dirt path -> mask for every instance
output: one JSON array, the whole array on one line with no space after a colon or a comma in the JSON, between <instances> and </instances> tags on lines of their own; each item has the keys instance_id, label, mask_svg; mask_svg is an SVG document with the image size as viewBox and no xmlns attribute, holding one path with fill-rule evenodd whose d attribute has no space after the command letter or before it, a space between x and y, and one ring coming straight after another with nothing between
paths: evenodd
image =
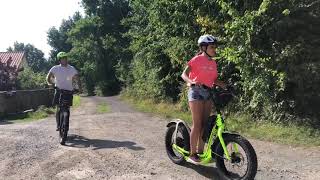
<instances>
[{"instance_id":1,"label":"dirt path","mask_svg":"<svg viewBox=\"0 0 320 180\"><path fill-rule=\"evenodd\" d=\"M219 179L215 166L209 167L203 167L190 165L180 166L173 164L167 157L164 146L164 136L167 121L163 119L135 111L122 102L116 97L92 97L84 99L81 107L71 112L70 137L66 147L58 144L57 132L55 130L55 122L54 117L26 124L0 124L0 175L1 179L182 179ZM260 141L250 140L257 152L259 165L258 172L256 179L261 180L281 179L286 180L298 179L305 180L320 180L320 148L296 148ZM102 102L109 103L112 112L104 114L96 114L96 105Z\"/></svg>"}]
</instances>

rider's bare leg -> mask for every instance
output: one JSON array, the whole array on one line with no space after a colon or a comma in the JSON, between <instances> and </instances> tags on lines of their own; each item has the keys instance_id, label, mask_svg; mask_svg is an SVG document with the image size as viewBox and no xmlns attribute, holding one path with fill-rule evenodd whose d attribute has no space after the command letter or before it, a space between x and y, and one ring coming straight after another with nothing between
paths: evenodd
<instances>
[{"instance_id":1,"label":"rider's bare leg","mask_svg":"<svg viewBox=\"0 0 320 180\"><path fill-rule=\"evenodd\" d=\"M205 143L204 142L202 138L202 137L206 123L208 119L208 118L210 115L212 108L212 101L210 100L206 100L205 102L204 100L204 105L202 120L203 118L202 123L201 133L199 134L198 141L198 146L197 153L203 153Z\"/></svg>"},{"instance_id":2,"label":"rider's bare leg","mask_svg":"<svg viewBox=\"0 0 320 180\"><path fill-rule=\"evenodd\" d=\"M199 136L201 132L203 116L204 103L201 101L195 100L197 101L189 101L189 105L191 110L192 116L193 125L192 125L190 137L190 153L191 155L196 154L197 150L197 144Z\"/></svg>"}]
</instances>

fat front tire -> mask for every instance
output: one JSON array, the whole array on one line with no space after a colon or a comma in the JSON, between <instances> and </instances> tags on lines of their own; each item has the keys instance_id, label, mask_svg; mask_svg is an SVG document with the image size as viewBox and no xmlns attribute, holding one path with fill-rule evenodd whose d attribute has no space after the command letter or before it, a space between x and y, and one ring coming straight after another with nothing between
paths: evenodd
<instances>
[{"instance_id":1,"label":"fat front tire","mask_svg":"<svg viewBox=\"0 0 320 180\"><path fill-rule=\"evenodd\" d=\"M67 133L64 127L61 127L60 130L59 134L60 138L60 143L61 145L65 145L65 144L67 137Z\"/></svg>"},{"instance_id":2,"label":"fat front tire","mask_svg":"<svg viewBox=\"0 0 320 180\"><path fill-rule=\"evenodd\" d=\"M67 117L63 115L60 117L62 121L61 121L59 133L60 144L63 145L65 145L65 143L67 139L67 133L68 133L66 129L66 124L65 124L67 120L66 117L67 119Z\"/></svg>"},{"instance_id":3,"label":"fat front tire","mask_svg":"<svg viewBox=\"0 0 320 180\"><path fill-rule=\"evenodd\" d=\"M258 167L257 157L254 149L248 140L247 140L243 137L239 135L233 134L224 134L223 137L229 153L231 157L231 161L227 160L221 157L225 157L223 148L222 147L221 143L218 144L215 151L217 153L216 160L216 164L219 171L219 174L226 179L252 180L253 180L257 172L257 165ZM246 163L246 168L244 168L243 175L240 175L236 172L230 171L226 166L226 162L229 166L229 162L230 163L232 167L236 167L236 168ZM229 147L236 149L233 144L237 144L238 150L236 151L230 150ZM239 149L243 150L241 153Z\"/></svg>"}]
</instances>

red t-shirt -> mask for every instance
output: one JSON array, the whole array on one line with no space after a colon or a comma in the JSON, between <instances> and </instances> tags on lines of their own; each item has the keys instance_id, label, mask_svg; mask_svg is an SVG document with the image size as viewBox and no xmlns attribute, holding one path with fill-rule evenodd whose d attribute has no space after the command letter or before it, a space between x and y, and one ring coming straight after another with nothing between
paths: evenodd
<instances>
[{"instance_id":1,"label":"red t-shirt","mask_svg":"<svg viewBox=\"0 0 320 180\"><path fill-rule=\"evenodd\" d=\"M217 65L215 60L209 60L207 56L203 54L199 54L201 55L197 55L191 59L188 63L189 67L190 67L189 78L194 81L196 82L200 82L200 83L205 85L209 87L212 87L214 83L217 79L218 75L217 70Z\"/></svg>"}]
</instances>

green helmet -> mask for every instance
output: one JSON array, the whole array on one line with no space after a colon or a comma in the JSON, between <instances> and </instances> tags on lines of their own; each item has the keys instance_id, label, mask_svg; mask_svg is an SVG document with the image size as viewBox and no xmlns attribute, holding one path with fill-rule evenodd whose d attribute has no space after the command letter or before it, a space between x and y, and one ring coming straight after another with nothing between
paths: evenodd
<instances>
[{"instance_id":1,"label":"green helmet","mask_svg":"<svg viewBox=\"0 0 320 180\"><path fill-rule=\"evenodd\" d=\"M68 56L66 52L59 52L57 55L57 59L60 60L60 59L65 58Z\"/></svg>"}]
</instances>

